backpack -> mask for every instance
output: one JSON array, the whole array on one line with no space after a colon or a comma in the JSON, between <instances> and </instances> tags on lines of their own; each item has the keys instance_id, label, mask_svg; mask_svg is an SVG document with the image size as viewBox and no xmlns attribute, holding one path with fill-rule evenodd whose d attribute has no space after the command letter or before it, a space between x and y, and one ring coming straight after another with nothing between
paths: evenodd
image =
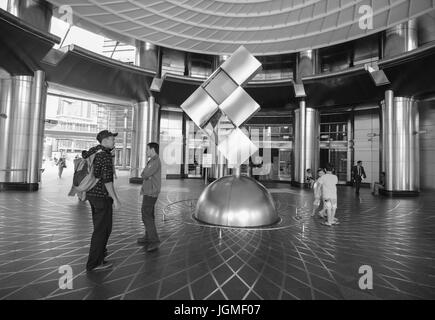
<instances>
[{"instance_id":1,"label":"backpack","mask_svg":"<svg viewBox=\"0 0 435 320\"><path fill-rule=\"evenodd\" d=\"M86 159L78 159L76 169L73 176L73 185L68 195L73 196L78 195L80 200L84 201L86 198L86 192L93 188L97 183L100 180L94 176L93 163L96 154L103 150L98 150L97 152Z\"/></svg>"},{"instance_id":2,"label":"backpack","mask_svg":"<svg viewBox=\"0 0 435 320\"><path fill-rule=\"evenodd\" d=\"M73 178L73 186L79 186L80 184L83 180L89 173L89 167L87 159L79 159L75 161L77 161L76 170L74 173Z\"/></svg>"}]
</instances>

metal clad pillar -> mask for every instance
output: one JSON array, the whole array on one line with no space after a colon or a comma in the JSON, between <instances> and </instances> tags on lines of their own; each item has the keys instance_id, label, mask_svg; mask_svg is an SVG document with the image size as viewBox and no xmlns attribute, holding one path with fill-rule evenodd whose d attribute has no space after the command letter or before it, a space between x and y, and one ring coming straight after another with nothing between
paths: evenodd
<instances>
[{"instance_id":1,"label":"metal clad pillar","mask_svg":"<svg viewBox=\"0 0 435 320\"><path fill-rule=\"evenodd\" d=\"M157 71L158 67L158 53L157 46L147 42L136 40L136 65L149 70Z\"/></svg>"},{"instance_id":2,"label":"metal clad pillar","mask_svg":"<svg viewBox=\"0 0 435 320\"><path fill-rule=\"evenodd\" d=\"M8 0L7 11L28 23L41 30L46 32L50 32L51 20L53 13L53 8L52 4L46 1L42 0Z\"/></svg>"},{"instance_id":3,"label":"metal clad pillar","mask_svg":"<svg viewBox=\"0 0 435 320\"><path fill-rule=\"evenodd\" d=\"M133 121L133 138L131 152L131 163L130 180L140 178L141 172L146 165L147 162L146 149L148 142L159 142L159 105L155 103L154 97L150 97L148 101L144 101L140 102L134 106Z\"/></svg>"},{"instance_id":4,"label":"metal clad pillar","mask_svg":"<svg viewBox=\"0 0 435 320\"><path fill-rule=\"evenodd\" d=\"M30 191L38 190L39 186L41 163L42 165L43 141L46 100L46 85L44 72L36 71L34 77L30 76L13 76L8 79L1 79L1 97L0 101L1 113L5 114L6 118L0 119L0 147L1 151L0 160L0 189L20 189Z\"/></svg>"},{"instance_id":5,"label":"metal clad pillar","mask_svg":"<svg viewBox=\"0 0 435 320\"><path fill-rule=\"evenodd\" d=\"M386 58L398 55L399 54L413 50L418 48L418 33L416 19L412 19L408 21L386 30L385 36L384 49L384 57Z\"/></svg>"},{"instance_id":6,"label":"metal clad pillar","mask_svg":"<svg viewBox=\"0 0 435 320\"><path fill-rule=\"evenodd\" d=\"M35 72L33 81L32 94L32 99L30 109L30 135L29 158L27 182L32 184L40 182L41 169L42 165L43 147L46 112L47 85L45 81L45 73L39 70Z\"/></svg>"},{"instance_id":7,"label":"metal clad pillar","mask_svg":"<svg viewBox=\"0 0 435 320\"><path fill-rule=\"evenodd\" d=\"M310 108L306 108L305 101L301 100L299 109L295 110L295 114L294 118L295 122L294 129L295 127L294 154L294 170L293 185L298 186L305 186L306 182L305 180L306 170L311 169L314 173L319 166L319 140L320 120L319 113L316 109Z\"/></svg>"},{"instance_id":8,"label":"metal clad pillar","mask_svg":"<svg viewBox=\"0 0 435 320\"><path fill-rule=\"evenodd\" d=\"M418 195L420 188L420 169L419 156L420 152L418 130L419 132L419 114L417 101L411 98L401 97L394 97L394 92L390 90L386 92L385 99L381 104L382 108L382 158L383 170L386 176L386 185L383 193L390 196L403 195Z\"/></svg>"}]
</instances>

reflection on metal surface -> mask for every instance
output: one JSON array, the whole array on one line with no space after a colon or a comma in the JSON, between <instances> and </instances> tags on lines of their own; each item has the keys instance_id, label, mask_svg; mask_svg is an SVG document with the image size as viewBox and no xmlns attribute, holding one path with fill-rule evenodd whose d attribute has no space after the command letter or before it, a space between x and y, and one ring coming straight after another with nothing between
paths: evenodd
<instances>
[{"instance_id":1,"label":"reflection on metal surface","mask_svg":"<svg viewBox=\"0 0 435 320\"><path fill-rule=\"evenodd\" d=\"M411 19L411 20L395 26L386 30L385 36L384 51L384 57L390 57L406 52L411 51L418 48L418 33L416 21L415 19Z\"/></svg>"},{"instance_id":2,"label":"reflection on metal surface","mask_svg":"<svg viewBox=\"0 0 435 320\"><path fill-rule=\"evenodd\" d=\"M181 106L184 111L192 120L195 124L201 128L218 147L219 150L227 160L236 161L235 168L245 161L253 154L249 151L255 152L257 148L252 148L252 142L242 133L235 129L232 135L221 136L219 128L220 120L223 114L237 129L261 108L244 90L241 86L248 81L261 68L261 63L242 46L214 72ZM215 155L217 159L221 156ZM232 140L228 139L230 136Z\"/></svg>"},{"instance_id":3,"label":"reflection on metal surface","mask_svg":"<svg viewBox=\"0 0 435 320\"><path fill-rule=\"evenodd\" d=\"M158 125L159 127L159 105L155 103L154 97L150 97L148 101L141 102L134 106L134 116L133 120L134 132L132 143L131 168L130 176L132 178L140 176L140 171L145 167L147 162L146 149L147 143L152 142L158 142L159 134Z\"/></svg>"},{"instance_id":4,"label":"reflection on metal surface","mask_svg":"<svg viewBox=\"0 0 435 320\"><path fill-rule=\"evenodd\" d=\"M0 122L0 182L13 183L23 183L27 182L27 173L28 166L30 127L31 108L33 107L31 103L32 95L32 82L33 80L31 76L14 76L9 79L1 79L1 95L0 108L2 112L8 115L8 118Z\"/></svg>"},{"instance_id":5,"label":"reflection on metal surface","mask_svg":"<svg viewBox=\"0 0 435 320\"><path fill-rule=\"evenodd\" d=\"M222 69L240 86L241 86L248 82L257 72L261 68L261 64L245 47L241 46L232 54L230 58L225 61L221 66Z\"/></svg>"},{"instance_id":6,"label":"reflection on metal surface","mask_svg":"<svg viewBox=\"0 0 435 320\"><path fill-rule=\"evenodd\" d=\"M206 91L201 87L200 87L180 106L189 116L192 120L198 127L202 128L218 109L218 105Z\"/></svg>"},{"instance_id":7,"label":"reflection on metal surface","mask_svg":"<svg viewBox=\"0 0 435 320\"><path fill-rule=\"evenodd\" d=\"M279 221L279 217L276 210L273 198L266 188L253 179L246 177L227 176L215 181L205 189L198 200L194 216L198 220L205 223L216 225L234 227L255 227L271 225Z\"/></svg>"},{"instance_id":8,"label":"reflection on metal surface","mask_svg":"<svg viewBox=\"0 0 435 320\"><path fill-rule=\"evenodd\" d=\"M47 85L45 81L45 72L39 70L34 73L33 86L30 116L30 131L28 171L27 182L30 183L36 183L40 182L40 176L42 165L42 159L46 111Z\"/></svg>"},{"instance_id":9,"label":"reflection on metal surface","mask_svg":"<svg viewBox=\"0 0 435 320\"><path fill-rule=\"evenodd\" d=\"M254 154L258 149L258 147L243 133L241 129L237 128L233 129L226 139L225 139L218 145L218 149L222 154L226 155L228 162L229 167L236 167L242 163L248 160L251 154Z\"/></svg>"},{"instance_id":10,"label":"reflection on metal surface","mask_svg":"<svg viewBox=\"0 0 435 320\"><path fill-rule=\"evenodd\" d=\"M318 110L311 108L306 108L303 100L300 104L300 109L296 110L294 119L295 123L295 129L294 160L295 164L294 169L295 170L294 177L296 182L301 183L305 183L305 170L310 169L315 173L319 165L319 152L320 118Z\"/></svg>"},{"instance_id":11,"label":"reflection on metal surface","mask_svg":"<svg viewBox=\"0 0 435 320\"><path fill-rule=\"evenodd\" d=\"M383 130L382 137L382 146L383 170L386 176L386 190L394 192L410 191L413 192L419 191L420 187L420 173L419 144L420 142L418 133L419 129L419 115L417 101L410 98L394 97L393 91L388 90L382 103L382 126Z\"/></svg>"},{"instance_id":12,"label":"reflection on metal surface","mask_svg":"<svg viewBox=\"0 0 435 320\"><path fill-rule=\"evenodd\" d=\"M232 122L235 126L239 127L255 114L260 108L260 107L253 98L251 98L240 86L220 105L220 108L227 116Z\"/></svg>"},{"instance_id":13,"label":"reflection on metal surface","mask_svg":"<svg viewBox=\"0 0 435 320\"><path fill-rule=\"evenodd\" d=\"M213 99L217 104L221 104L223 102L237 89L238 85L222 70L218 70L218 71L211 75L209 80L205 82L203 86L205 90Z\"/></svg>"}]
</instances>

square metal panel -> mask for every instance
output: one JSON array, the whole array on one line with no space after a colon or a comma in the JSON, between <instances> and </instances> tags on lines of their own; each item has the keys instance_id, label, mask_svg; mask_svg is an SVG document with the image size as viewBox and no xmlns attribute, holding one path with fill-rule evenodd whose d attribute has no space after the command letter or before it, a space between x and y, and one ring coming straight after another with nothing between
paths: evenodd
<instances>
[{"instance_id":1,"label":"square metal panel","mask_svg":"<svg viewBox=\"0 0 435 320\"><path fill-rule=\"evenodd\" d=\"M235 126L239 127L256 113L260 108L258 104L254 99L250 97L242 87L238 87L219 107L224 114L230 119Z\"/></svg>"},{"instance_id":2,"label":"square metal panel","mask_svg":"<svg viewBox=\"0 0 435 320\"><path fill-rule=\"evenodd\" d=\"M180 106L183 110L192 120L198 127L203 127L209 120L218 109L218 105L202 87L200 87Z\"/></svg>"},{"instance_id":3,"label":"square metal panel","mask_svg":"<svg viewBox=\"0 0 435 320\"><path fill-rule=\"evenodd\" d=\"M225 156L228 161L229 166L239 165L243 163L248 160L250 156L257 152L258 148L242 131L242 130L236 127L227 137L227 138L220 142L217 148Z\"/></svg>"},{"instance_id":4,"label":"square metal panel","mask_svg":"<svg viewBox=\"0 0 435 320\"><path fill-rule=\"evenodd\" d=\"M233 54L233 55L222 64L221 67L238 85L242 85L249 81L254 74L261 68L261 64L245 47L241 46Z\"/></svg>"},{"instance_id":5,"label":"square metal panel","mask_svg":"<svg viewBox=\"0 0 435 320\"><path fill-rule=\"evenodd\" d=\"M217 104L220 104L237 89L237 85L224 71L220 70L214 74L210 80L204 84L204 88L207 93L215 100Z\"/></svg>"}]
</instances>

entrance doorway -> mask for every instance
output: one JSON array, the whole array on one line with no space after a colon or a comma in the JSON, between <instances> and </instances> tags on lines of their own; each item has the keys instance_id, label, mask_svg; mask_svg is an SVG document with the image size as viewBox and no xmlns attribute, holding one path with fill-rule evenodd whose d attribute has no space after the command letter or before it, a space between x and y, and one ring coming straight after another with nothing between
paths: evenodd
<instances>
[{"instance_id":1,"label":"entrance doorway","mask_svg":"<svg viewBox=\"0 0 435 320\"><path fill-rule=\"evenodd\" d=\"M321 125L320 144L320 167L325 168L329 164L333 165L334 168L340 184L346 184L350 179L350 171L351 155L348 140L348 131L349 127L348 122L329 122L328 117L323 117Z\"/></svg>"}]
</instances>

